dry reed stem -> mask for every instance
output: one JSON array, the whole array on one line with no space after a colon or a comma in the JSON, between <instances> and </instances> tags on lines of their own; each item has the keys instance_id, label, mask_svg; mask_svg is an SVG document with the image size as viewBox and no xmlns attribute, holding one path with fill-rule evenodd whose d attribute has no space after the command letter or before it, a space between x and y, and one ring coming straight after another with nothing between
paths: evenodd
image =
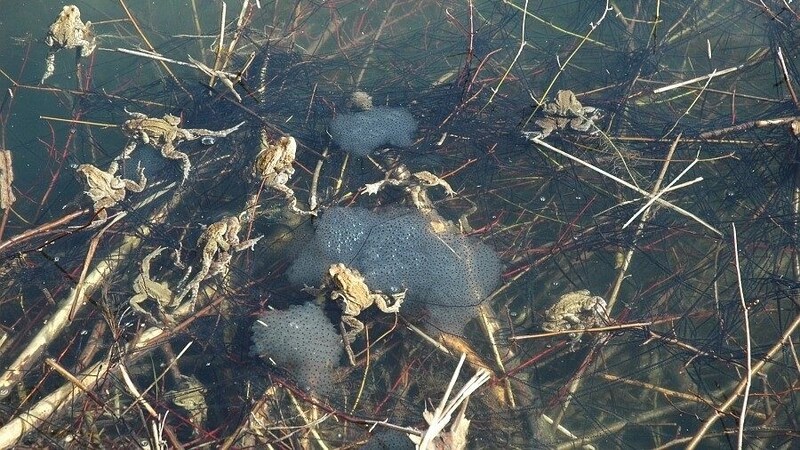
<instances>
[{"instance_id":1,"label":"dry reed stem","mask_svg":"<svg viewBox=\"0 0 800 450\"><path fill-rule=\"evenodd\" d=\"M495 361L501 373L505 391L505 396L509 407L514 408L517 406L510 379L507 375L506 369L495 338L495 334L500 332L500 328L494 316L490 310L487 315L486 308L482 303L479 308L479 313L480 323L485 335L487 336ZM516 355L509 349L506 357L511 358Z\"/></svg>"},{"instance_id":2,"label":"dry reed stem","mask_svg":"<svg viewBox=\"0 0 800 450\"><path fill-rule=\"evenodd\" d=\"M86 277L84 283L71 289L69 295L60 303L59 307L8 368L0 377L0 398L5 398L12 392L12 386L16 384L30 367L34 365L52 340L59 335L70 322L70 316L73 312L77 312L84 304L82 297L91 295L110 274L114 273L130 252L141 245L142 241L137 235L129 235L113 254L113 256L100 261Z\"/></svg>"},{"instance_id":3,"label":"dry reed stem","mask_svg":"<svg viewBox=\"0 0 800 450\"><path fill-rule=\"evenodd\" d=\"M575 449L586 445L590 443L606 437L615 435L631 425L630 420L622 419L617 422L609 424L604 424L601 431L593 434L584 436L576 440L566 443L559 444L555 448L559 450ZM687 401L671 402L668 406L655 409L642 411L636 418L638 423L653 423L659 420L669 420L664 418L675 413L675 410L684 410L693 406L694 402ZM683 438L675 440L682 440Z\"/></svg>"},{"instance_id":4,"label":"dry reed stem","mask_svg":"<svg viewBox=\"0 0 800 450\"><path fill-rule=\"evenodd\" d=\"M149 52L140 50L134 50L122 48L117 47L114 51L121 53L133 55L142 57L158 61L164 63L169 63L196 68L197 68L195 64L181 61L166 57L154 51Z\"/></svg>"},{"instance_id":5,"label":"dry reed stem","mask_svg":"<svg viewBox=\"0 0 800 450\"><path fill-rule=\"evenodd\" d=\"M96 122L88 121L73 119L68 119L49 116L44 116L40 115L38 119L46 120L76 124L86 125L93 126L98 126L104 128L119 128L121 125L116 124Z\"/></svg>"},{"instance_id":6,"label":"dry reed stem","mask_svg":"<svg viewBox=\"0 0 800 450\"><path fill-rule=\"evenodd\" d=\"M701 139L711 138L730 133L744 131L753 128L758 128L771 127L789 124L795 121L800 120L800 116L785 117L772 119L749 121L733 126L701 133L697 136ZM712 140L710 141L697 141L701 143L709 142L725 144L744 145L760 145L766 147L773 145L768 143L739 140ZM783 144L774 144L777 145L785 145Z\"/></svg>"},{"instance_id":7,"label":"dry reed stem","mask_svg":"<svg viewBox=\"0 0 800 450\"><path fill-rule=\"evenodd\" d=\"M16 198L13 192L13 185L14 177L11 154L11 151L6 149L0 149L0 209L5 210L9 210L16 200ZM2 228L0 228L0 239L2 239Z\"/></svg>"},{"instance_id":8,"label":"dry reed stem","mask_svg":"<svg viewBox=\"0 0 800 450\"><path fill-rule=\"evenodd\" d=\"M552 418L551 418L545 414L541 414L541 419L548 424L555 427L556 430L568 438L574 440L581 439L573 433L568 429L562 425L555 423ZM595 447L589 444L584 443L580 445L586 450L595 450Z\"/></svg>"},{"instance_id":9,"label":"dry reed stem","mask_svg":"<svg viewBox=\"0 0 800 450\"><path fill-rule=\"evenodd\" d=\"M619 271L608 300L607 307L607 311L612 311L617 299L623 283L627 276L628 270L634 254L634 249L630 248L627 252ZM655 194L659 191L667 172L670 162L680 140L681 135L678 135L671 146L655 184L650 195L652 201L658 201L659 197ZM579 388L582 382L583 377L579 375L575 377L569 388L569 394L566 400L563 402L559 413L555 419L555 424L559 424L565 415L574 394ZM589 368L595 349L598 349L610 339L610 335L602 338L593 348L582 365L581 373ZM647 205L641 210L644 211L638 224L635 236L638 238L641 234L647 221L649 221L651 209Z\"/></svg>"},{"instance_id":10,"label":"dry reed stem","mask_svg":"<svg viewBox=\"0 0 800 450\"><path fill-rule=\"evenodd\" d=\"M792 80L788 72L788 71L781 47L777 47L777 55L781 68L783 77L791 97L796 108L800 109L800 101L797 96L794 89Z\"/></svg>"},{"instance_id":11,"label":"dry reed stem","mask_svg":"<svg viewBox=\"0 0 800 450\"><path fill-rule=\"evenodd\" d=\"M309 194L309 211L315 211L318 206L318 185L321 172L324 161L327 159L329 149L325 148L322 153L316 164L313 172Z\"/></svg>"},{"instance_id":12,"label":"dry reed stem","mask_svg":"<svg viewBox=\"0 0 800 450\"><path fill-rule=\"evenodd\" d=\"M202 36L202 28L199 21L199 17L197 5L197 0L191 0L192 14L193 19L197 36Z\"/></svg>"},{"instance_id":13,"label":"dry reed stem","mask_svg":"<svg viewBox=\"0 0 800 450\"><path fill-rule=\"evenodd\" d=\"M561 335L567 335L576 333L576 331L580 331L582 333L603 333L635 328L638 329L643 329L657 323L650 321L648 322L640 322L620 324L601 327L583 328L572 329L563 331L548 332L542 333L523 335L512 336L508 338L511 341L520 341L550 337Z\"/></svg>"},{"instance_id":14,"label":"dry reed stem","mask_svg":"<svg viewBox=\"0 0 800 450\"><path fill-rule=\"evenodd\" d=\"M76 390L73 382L68 382L39 401L26 411L19 413L0 428L0 448L8 448L14 445L29 432L38 430L51 420L51 417L63 407L79 399L84 392L83 390ZM113 367L105 361L100 361L83 371L84 375L76 376L77 380L89 391L93 391L107 376ZM144 353L137 354L159 339L166 331L153 327L144 331L138 340L127 345L123 354L130 358L143 355Z\"/></svg>"},{"instance_id":15,"label":"dry reed stem","mask_svg":"<svg viewBox=\"0 0 800 450\"><path fill-rule=\"evenodd\" d=\"M99 406L103 408L105 412L109 413L113 417L117 417L110 408L108 408L104 402L94 394L94 392L85 385L77 378L65 368L58 363L54 358L47 358L43 361L56 371L63 377L82 391L93 401Z\"/></svg>"},{"instance_id":16,"label":"dry reed stem","mask_svg":"<svg viewBox=\"0 0 800 450\"><path fill-rule=\"evenodd\" d=\"M19 354L15 360L0 377L0 399L7 397L12 391L11 387L18 382L29 368L36 363L46 348L61 332L70 322L70 316L73 312L73 308L80 309L84 303L81 298L90 296L111 274L115 273L130 253L142 244L142 239L148 236L151 231L151 224L155 225L164 221L169 210L180 196L182 192L177 192L173 198L173 202L166 205L153 215L149 221L138 227L134 233L127 235L117 249L109 253L108 257L97 263L93 270L86 275L82 284L76 285L59 305L57 309L50 318ZM174 182L161 191L153 194L141 202L140 206L149 203L167 192L168 187L174 186Z\"/></svg>"},{"instance_id":17,"label":"dry reed stem","mask_svg":"<svg viewBox=\"0 0 800 450\"><path fill-rule=\"evenodd\" d=\"M216 68L223 71L227 68L233 54L234 54L235 48L238 43L243 31L248 24L245 20L249 11L249 4L248 0L243 0L241 9L237 21L237 26L226 53L221 68Z\"/></svg>"},{"instance_id":18,"label":"dry reed stem","mask_svg":"<svg viewBox=\"0 0 800 450\"><path fill-rule=\"evenodd\" d=\"M151 416L151 418L158 417L158 413L155 410L143 396L143 395L138 389L133 381L130 377L124 363L119 363L119 370L125 385L134 400L134 404L141 403Z\"/></svg>"},{"instance_id":19,"label":"dry reed stem","mask_svg":"<svg viewBox=\"0 0 800 450\"><path fill-rule=\"evenodd\" d=\"M439 436L447 425L452 420L452 415L464 402L468 401L469 396L489 380L491 376L487 370L480 369L465 384L451 400L450 397L467 355L462 353L456 368L437 408L431 412L425 409L423 416L428 425L428 429L424 432L421 438L417 436L413 436L412 440L417 444L417 449L422 450L427 450L437 448L432 445L435 438Z\"/></svg>"},{"instance_id":20,"label":"dry reed stem","mask_svg":"<svg viewBox=\"0 0 800 450\"><path fill-rule=\"evenodd\" d=\"M498 92L521 55L526 45L525 37L526 27L526 20L528 15L527 11L528 9L528 0L525 0L523 8L523 13L521 22L520 41L517 52L511 62L506 69L506 70L498 82L497 86L492 89L492 93L483 108L488 107L492 102L495 96Z\"/></svg>"},{"instance_id":21,"label":"dry reed stem","mask_svg":"<svg viewBox=\"0 0 800 450\"><path fill-rule=\"evenodd\" d=\"M610 8L610 0L606 0L603 12L596 22L590 23L590 29L583 37L563 63L559 61L559 69L551 80L549 84L545 89L537 106L531 113L524 123L525 126L531 121L540 108L544 103L544 99L546 99L560 77L565 71L566 67L568 67L571 61L583 47L593 33L605 19Z\"/></svg>"},{"instance_id":22,"label":"dry reed stem","mask_svg":"<svg viewBox=\"0 0 800 450\"><path fill-rule=\"evenodd\" d=\"M134 400L126 409L121 416L125 416L140 400L144 401L143 395L145 395L156 386L163 377L176 365L178 361L190 347L194 341L190 341L175 357L171 359L168 365L162 371L159 375L155 377L145 390L138 394L134 395ZM149 404L145 409L151 410ZM120 370L124 369L123 365ZM155 416L158 414L152 414Z\"/></svg>"},{"instance_id":23,"label":"dry reed stem","mask_svg":"<svg viewBox=\"0 0 800 450\"><path fill-rule=\"evenodd\" d=\"M27 230L6 240L0 242L0 253L7 251L11 248L22 244L41 235L57 232L61 227L74 220L88 213L88 209L83 209L74 212L48 223L43 224L36 228Z\"/></svg>"},{"instance_id":24,"label":"dry reed stem","mask_svg":"<svg viewBox=\"0 0 800 450\"><path fill-rule=\"evenodd\" d=\"M329 417L327 414L321 418L310 419L299 403L296 397L292 392L287 390L287 392L295 408L305 423L307 428L311 433L314 436L316 444L323 450L328 450L328 447L317 430L317 425ZM317 415L316 405L312 405L312 410L315 416Z\"/></svg>"},{"instance_id":25,"label":"dry reed stem","mask_svg":"<svg viewBox=\"0 0 800 450\"><path fill-rule=\"evenodd\" d=\"M220 21L220 27L219 34L217 40L218 40L216 48L215 57L213 68L215 72L220 66L221 57L223 51L225 31L225 25L227 9L227 4L223 0ZM215 75L213 72L210 78L209 85L213 87L215 79Z\"/></svg>"},{"instance_id":26,"label":"dry reed stem","mask_svg":"<svg viewBox=\"0 0 800 450\"><path fill-rule=\"evenodd\" d=\"M517 11L522 12L527 16L543 25L568 36L587 40L585 41L594 44L602 48L610 49L612 47L600 41L592 39L587 36L576 33L555 25L551 19L545 19L534 14L522 8L509 0L503 0L504 4L508 5Z\"/></svg>"},{"instance_id":27,"label":"dry reed stem","mask_svg":"<svg viewBox=\"0 0 800 450\"><path fill-rule=\"evenodd\" d=\"M670 135L678 126L681 120L688 115L706 91L711 82L713 78L713 75L717 73L716 68L713 73L709 77L704 85L697 94L694 99L689 105L685 111L677 118L672 126L668 131L664 133L664 137Z\"/></svg>"},{"instance_id":28,"label":"dry reed stem","mask_svg":"<svg viewBox=\"0 0 800 450\"><path fill-rule=\"evenodd\" d=\"M725 69L717 71L716 69L709 74L697 77L653 90L654 94L662 93L700 81L706 80L707 83L711 81L713 78L728 74L737 71L744 66L736 66Z\"/></svg>"},{"instance_id":29,"label":"dry reed stem","mask_svg":"<svg viewBox=\"0 0 800 450\"><path fill-rule=\"evenodd\" d=\"M85 294L84 285L88 271L99 243L105 232L120 221L127 216L127 212L121 212L113 217L90 241L89 245L80 275L75 288L76 293L74 302L68 314L68 320L72 323L78 310L85 304L84 297ZM120 255L122 260L126 255Z\"/></svg>"},{"instance_id":30,"label":"dry reed stem","mask_svg":"<svg viewBox=\"0 0 800 450\"><path fill-rule=\"evenodd\" d=\"M385 28L394 8L397 3L392 1L384 16L382 21L374 35L368 51L364 59L363 65L355 82L354 90L358 90L361 83L366 72L367 68L371 61L374 53L375 46L382 34Z\"/></svg>"}]
</instances>

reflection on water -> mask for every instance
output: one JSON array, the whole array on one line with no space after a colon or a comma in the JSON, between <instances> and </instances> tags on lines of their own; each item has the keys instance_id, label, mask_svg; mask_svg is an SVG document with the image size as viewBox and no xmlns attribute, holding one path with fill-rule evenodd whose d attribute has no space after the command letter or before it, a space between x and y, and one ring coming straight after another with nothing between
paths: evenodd
<instances>
[{"instance_id":1,"label":"reflection on water","mask_svg":"<svg viewBox=\"0 0 800 450\"><path fill-rule=\"evenodd\" d=\"M11 150L14 202L0 224L0 332L0 444L107 446L158 445L293 446L351 448L369 441L371 421L385 421L405 432L429 429L422 412L441 402L461 352L468 355L453 394L476 372L488 369L492 380L472 394L466 410L468 448L733 446L740 432L750 445L782 447L793 438L795 390L794 352L785 340L798 324L797 187L798 83L796 36L800 9L787 2L634 2L605 9L601 3L443 2L413 0L377 7L360 3L227 4L224 35L220 40L221 3L76 4L98 40L94 53L76 61L72 49L58 52L53 75L40 85L48 50L42 40L62 5L30 1L0 19L6 44L0 50L0 148ZM385 211L402 205L426 232L385 250L383 265L434 276L441 289L422 294L409 279L370 280L356 313L345 308L355 296L342 285L315 298L324 279L302 280L310 289L288 282L287 269L323 229L332 236L318 247L335 248L312 263L358 265L357 257L330 259L332 255L368 255L366 243L388 230L379 215L327 230L324 211ZM443 330L439 314L450 306L452 274L435 275L430 261L466 259L462 246L478 242L502 260L502 281L486 299L451 312L465 328ZM283 334L306 324L278 320L302 309L341 335L354 317L366 327L351 342L356 365L334 357L308 364L291 353L314 356L315 333L291 334L276 355L252 354L251 334L258 318ZM154 118L175 114L182 128L220 130L245 122L241 128L212 140L173 136L167 153L163 133L123 134L128 110ZM349 125L351 93L371 95L374 110L410 113L418 128L403 125L403 142L390 139L369 120ZM608 316L584 320L592 306L552 307L564 294L585 290L603 298ZM106 171L133 140L139 147L117 173L103 172L88 189L75 169L85 163ZM381 142L368 158L344 153L327 130L335 117L334 138ZM408 291L409 300L398 316L371 306L377 297ZM464 292L497 281L474 269L463 278ZM273 152L281 136L292 136L298 145L292 156ZM142 167L148 181L142 193L123 189ZM184 183L181 162L166 158L175 149L187 155L192 167ZM445 427L438 439L458 442L464 430ZM38 413L43 400L62 405L56 415ZM161 61L141 55L151 50L165 56ZM560 311L555 329L547 312ZM12 177L3 165L0 184ZM541 337L543 328L564 332ZM574 332L588 323L598 329Z\"/></svg>"}]
</instances>

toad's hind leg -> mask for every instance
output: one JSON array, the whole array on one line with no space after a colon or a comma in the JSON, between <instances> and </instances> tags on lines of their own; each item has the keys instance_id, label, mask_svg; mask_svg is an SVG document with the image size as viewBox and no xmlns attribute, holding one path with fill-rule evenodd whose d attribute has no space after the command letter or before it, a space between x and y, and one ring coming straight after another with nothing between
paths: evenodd
<instances>
[{"instance_id":1,"label":"toad's hind leg","mask_svg":"<svg viewBox=\"0 0 800 450\"><path fill-rule=\"evenodd\" d=\"M352 349L352 344L355 340L356 336L364 330L364 324L355 317L343 315L340 324L340 330L344 346L349 358L351 365L356 366L354 351ZM350 327L348 331L346 325Z\"/></svg>"},{"instance_id":2,"label":"toad's hind leg","mask_svg":"<svg viewBox=\"0 0 800 450\"><path fill-rule=\"evenodd\" d=\"M161 151L162 156L168 159L176 160L180 160L183 174L183 176L181 184L183 184L188 178L191 168L191 164L187 154L182 152L175 149L174 144L168 142L162 146Z\"/></svg>"}]
</instances>

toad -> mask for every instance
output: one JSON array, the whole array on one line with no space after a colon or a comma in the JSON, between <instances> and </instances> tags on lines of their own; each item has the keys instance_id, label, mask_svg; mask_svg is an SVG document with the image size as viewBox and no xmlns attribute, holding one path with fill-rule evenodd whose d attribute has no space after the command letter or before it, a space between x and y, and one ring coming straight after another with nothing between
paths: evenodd
<instances>
[{"instance_id":1,"label":"toad","mask_svg":"<svg viewBox=\"0 0 800 450\"><path fill-rule=\"evenodd\" d=\"M428 171L420 171L412 173L404 164L400 164L386 172L385 179L375 183L366 184L363 191L369 195L377 194L386 185L402 187L407 191L413 203L419 210L428 210L433 209L433 205L427 194L427 189L437 186L441 187L449 198L457 194L451 187L448 182Z\"/></svg>"},{"instance_id":2,"label":"toad","mask_svg":"<svg viewBox=\"0 0 800 450\"><path fill-rule=\"evenodd\" d=\"M116 174L118 170L118 163L114 160L110 165L107 171L103 171L91 164L82 164L77 167L76 171L85 177L85 181L88 189L85 193L88 195L93 202L93 207L97 216L97 220L105 220L107 217L106 209L114 206L125 198L127 191L140 192L145 188L147 180L144 174L144 168L138 166L139 183L132 180L124 179L120 176Z\"/></svg>"},{"instance_id":3,"label":"toad","mask_svg":"<svg viewBox=\"0 0 800 450\"><path fill-rule=\"evenodd\" d=\"M179 304L179 300L171 290L166 282L159 282L152 280L150 273L151 260L159 255L164 249L164 247L159 247L143 258L141 265L141 270L134 280L133 285L134 295L129 301L130 306L139 313L149 318L156 324L156 320L152 314L147 311L143 308L142 304L149 299L155 299L162 317L166 318L170 315L165 311L174 309Z\"/></svg>"},{"instance_id":4,"label":"toad","mask_svg":"<svg viewBox=\"0 0 800 450\"><path fill-rule=\"evenodd\" d=\"M308 215L315 214L310 211L305 211L297 207L297 199L292 188L286 185L294 173L293 164L295 160L297 145L295 139L290 136L284 136L273 142L269 140L266 130L261 129L260 150L255 159L255 163L253 167L253 175L261 180L262 184L283 193L289 202L289 209L297 214Z\"/></svg>"},{"instance_id":5,"label":"toad","mask_svg":"<svg viewBox=\"0 0 800 450\"><path fill-rule=\"evenodd\" d=\"M594 122L603 117L603 112L598 108L587 106L583 106L577 99L574 93L569 90L559 90L554 100L545 104L542 109L544 117L538 119L534 122L541 128L541 132L526 132L532 136L536 133L536 137L544 138L558 130L571 130L585 133L594 134L598 131ZM593 129L595 131L588 132Z\"/></svg>"},{"instance_id":6,"label":"toad","mask_svg":"<svg viewBox=\"0 0 800 450\"><path fill-rule=\"evenodd\" d=\"M342 311L342 316L340 326L344 345L351 363L355 366L355 356L351 347L357 335L364 329L364 325L358 318L361 312L374 304L384 313L398 313L405 296L405 292L390 295L376 291L370 291L363 276L356 269L352 269L340 263L330 265L325 275L322 288L316 291L318 295L328 293L331 300L336 301Z\"/></svg>"},{"instance_id":7,"label":"toad","mask_svg":"<svg viewBox=\"0 0 800 450\"><path fill-rule=\"evenodd\" d=\"M199 291L200 283L218 274L227 274L233 253L249 248L253 251L255 245L263 236L240 242L238 235L242 227L240 220L237 216L229 216L208 226L198 239L197 248L201 250L201 266L197 273L177 297L182 300L188 293L193 304Z\"/></svg>"},{"instance_id":8,"label":"toad","mask_svg":"<svg viewBox=\"0 0 800 450\"><path fill-rule=\"evenodd\" d=\"M96 49L96 42L91 30L91 21L82 22L79 9L74 5L65 5L50 27L43 42L50 48L46 60L46 70L40 82L41 84L55 72L55 56L56 52L64 48L69 49L79 49L77 54L81 57L89 56Z\"/></svg>"},{"instance_id":9,"label":"toad","mask_svg":"<svg viewBox=\"0 0 800 450\"><path fill-rule=\"evenodd\" d=\"M127 160L135 149L138 141L149 144L158 149L166 159L181 160L183 175L182 183L187 179L191 169L191 165L187 154L177 150L176 146L182 142L207 137L225 137L240 128L245 122L240 123L233 127L218 131L203 129L183 129L179 127L181 119L168 113L161 118L151 118L144 114L126 111L132 118L124 122L122 126L123 133L130 139L120 158Z\"/></svg>"},{"instance_id":10,"label":"toad","mask_svg":"<svg viewBox=\"0 0 800 450\"><path fill-rule=\"evenodd\" d=\"M602 297L592 296L588 290L581 290L562 295L555 304L545 311L545 320L542 326L543 330L549 332L558 332L572 330L578 330L573 333L569 333L573 347L580 341L581 329L607 325L609 320L606 309L606 302Z\"/></svg>"}]
</instances>

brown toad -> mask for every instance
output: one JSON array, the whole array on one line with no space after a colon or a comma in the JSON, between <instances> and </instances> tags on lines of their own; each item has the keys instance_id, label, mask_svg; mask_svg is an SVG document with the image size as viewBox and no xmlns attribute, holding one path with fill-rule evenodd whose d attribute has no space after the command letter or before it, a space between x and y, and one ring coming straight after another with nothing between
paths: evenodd
<instances>
[{"instance_id":1,"label":"brown toad","mask_svg":"<svg viewBox=\"0 0 800 450\"><path fill-rule=\"evenodd\" d=\"M132 118L124 122L122 126L123 133L130 139L123 152L121 158L125 159L129 157L135 149L139 140L160 150L162 156L168 159L181 160L183 175L183 183L188 177L191 167L188 155L176 149L177 145L184 141L190 141L205 137L225 137L240 128L245 122L240 123L233 127L218 131L203 129L186 129L180 128L181 118L167 113L161 118L152 118L142 113L126 111Z\"/></svg>"},{"instance_id":2,"label":"brown toad","mask_svg":"<svg viewBox=\"0 0 800 450\"><path fill-rule=\"evenodd\" d=\"M237 216L229 216L208 226L198 239L197 248L201 250L201 266L198 272L182 291L178 297L180 301L189 293L191 302L196 299L200 285L204 281L220 273L226 274L232 258L232 254L248 248L253 250L255 245L263 236L240 242L238 235L242 227L240 220Z\"/></svg>"},{"instance_id":3,"label":"brown toad","mask_svg":"<svg viewBox=\"0 0 800 450\"><path fill-rule=\"evenodd\" d=\"M548 136L553 132L559 130L565 130L569 129L580 132L586 132L596 127L594 121L601 119L604 113L599 108L584 106L578 101L574 93L569 90L559 90L554 100L545 104L542 109L544 116L534 122L541 128L541 132L536 132L537 137L543 138ZM533 136L534 132L528 132ZM597 130L589 133L594 134Z\"/></svg>"},{"instance_id":4,"label":"brown toad","mask_svg":"<svg viewBox=\"0 0 800 450\"><path fill-rule=\"evenodd\" d=\"M152 314L145 310L141 305L149 299L153 299L157 302L159 311L164 318L169 317L167 310L171 310L178 306L179 300L169 287L166 282L159 282L152 280L150 273L151 260L159 255L164 249L164 247L159 247L143 258L141 265L141 272L134 278L133 285L134 295L129 301L130 306L139 313L149 318L155 323L156 321Z\"/></svg>"},{"instance_id":5,"label":"brown toad","mask_svg":"<svg viewBox=\"0 0 800 450\"><path fill-rule=\"evenodd\" d=\"M389 295L379 292L371 292L362 275L356 270L339 263L330 265L325 275L322 288L319 293L329 293L329 298L337 303L343 312L340 326L344 345L351 363L355 366L355 358L351 346L358 334L364 329L364 324L356 317L365 309L375 304L383 313L398 313L405 296L405 292ZM345 329L346 324L350 329Z\"/></svg>"},{"instance_id":6,"label":"brown toad","mask_svg":"<svg viewBox=\"0 0 800 450\"><path fill-rule=\"evenodd\" d=\"M79 9L74 5L65 5L55 20L50 26L44 42L49 48L48 55L46 61L46 70L40 82L41 84L55 72L55 53L62 48L71 49L80 49L78 54L82 57L89 56L96 49L96 42L91 30L91 22L82 23Z\"/></svg>"},{"instance_id":7,"label":"brown toad","mask_svg":"<svg viewBox=\"0 0 800 450\"><path fill-rule=\"evenodd\" d=\"M124 199L126 195L126 191L140 192L145 188L147 180L144 174L144 168L138 166L139 183L132 180L124 179L120 176L116 175L119 166L117 162L113 161L110 165L107 171L103 171L91 164L82 164L77 167L76 171L84 176L88 190L85 192L93 202L93 207L97 215L97 220L103 220L107 218L106 208L112 207Z\"/></svg>"},{"instance_id":8,"label":"brown toad","mask_svg":"<svg viewBox=\"0 0 800 450\"><path fill-rule=\"evenodd\" d=\"M448 197L452 197L457 194L451 187L448 182L428 171L420 171L412 173L404 164L400 164L387 171L384 180L374 183L365 184L364 192L369 195L377 194L385 185L403 187L409 195L414 205L421 210L426 210L433 209L433 205L427 194L427 189L432 187L439 186L443 189Z\"/></svg>"},{"instance_id":9,"label":"brown toad","mask_svg":"<svg viewBox=\"0 0 800 450\"><path fill-rule=\"evenodd\" d=\"M296 156L297 144L295 139L290 136L284 136L273 142L269 138L266 130L262 128L260 138L260 150L255 159L253 174L263 185L276 190L284 194L289 202L289 207L294 213L306 215L314 214L314 212L301 210L297 205L297 199L292 188L286 185L294 173L293 164Z\"/></svg>"},{"instance_id":10,"label":"brown toad","mask_svg":"<svg viewBox=\"0 0 800 450\"><path fill-rule=\"evenodd\" d=\"M545 311L545 320L542 326L543 330L549 332L558 332L576 330L576 332L568 334L575 345L580 339L582 329L607 325L609 321L606 309L607 303L602 297L594 296L587 290L581 290L562 295L555 304Z\"/></svg>"}]
</instances>

